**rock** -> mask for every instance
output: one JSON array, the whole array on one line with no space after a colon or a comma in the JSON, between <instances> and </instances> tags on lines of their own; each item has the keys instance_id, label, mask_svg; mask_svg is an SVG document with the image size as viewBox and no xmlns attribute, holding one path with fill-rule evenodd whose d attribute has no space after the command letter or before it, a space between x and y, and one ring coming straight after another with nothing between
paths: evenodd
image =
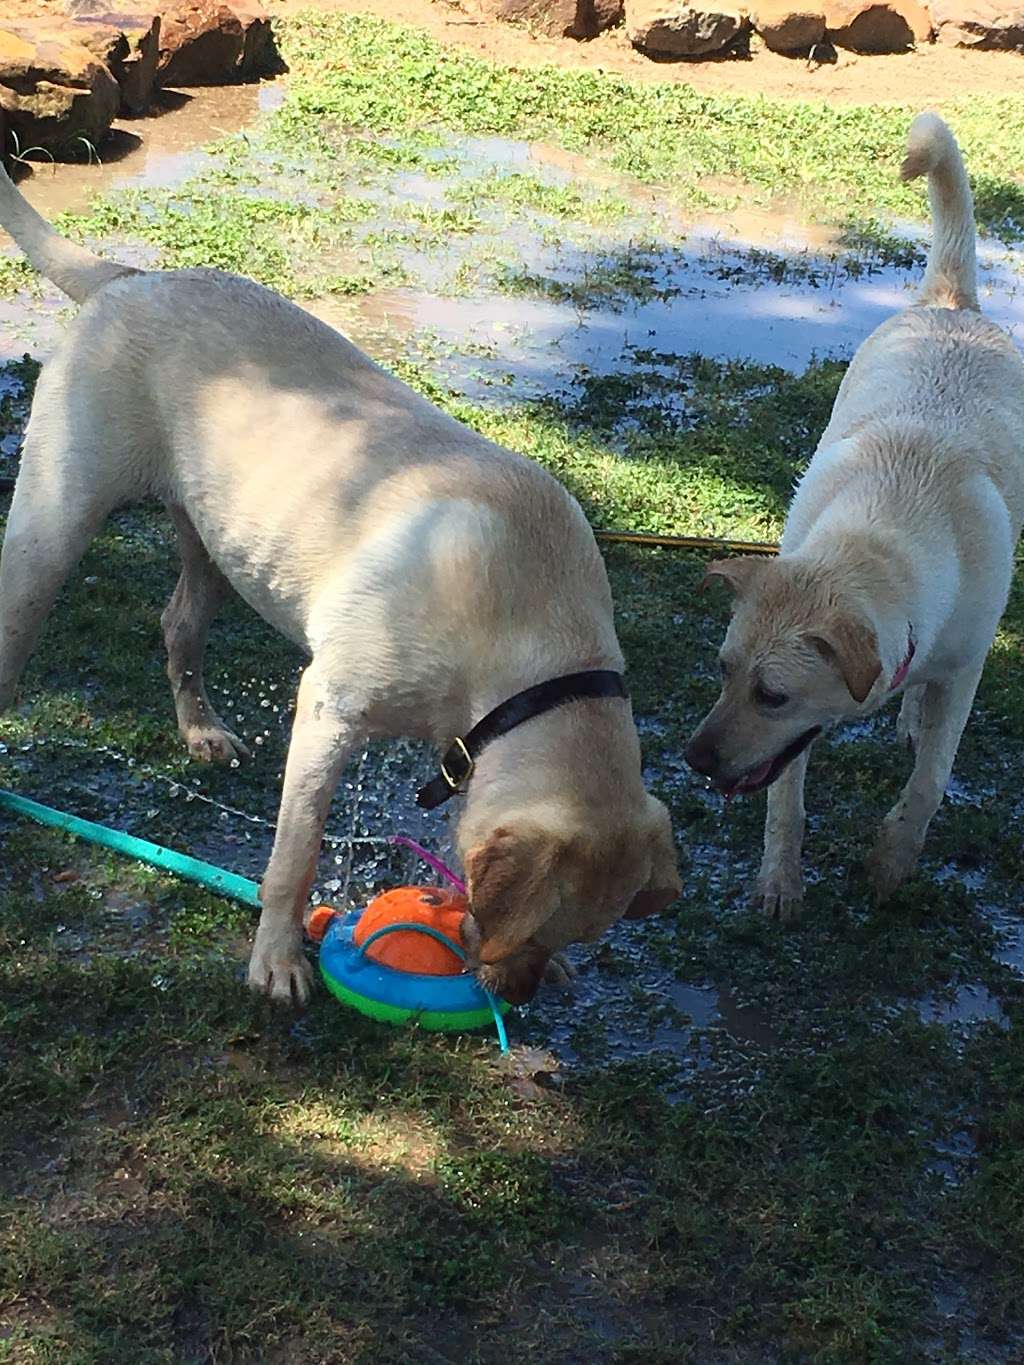
<instances>
[{"instance_id":1,"label":"rock","mask_svg":"<svg viewBox=\"0 0 1024 1365\"><path fill-rule=\"evenodd\" d=\"M158 15L128 15L117 13L100 13L73 19L71 27L78 40L108 67L121 89L121 113L134 116L143 114L149 109L155 92L159 51L160 19ZM85 0L72 0L81 4Z\"/></svg>"},{"instance_id":2,"label":"rock","mask_svg":"<svg viewBox=\"0 0 1024 1365\"><path fill-rule=\"evenodd\" d=\"M53 30L22 27L0 29L0 106L6 114L9 143L23 149L42 146L57 158L73 159L84 155L83 138L94 147L103 142L120 105L120 89L107 67L84 46Z\"/></svg>"},{"instance_id":3,"label":"rock","mask_svg":"<svg viewBox=\"0 0 1024 1365\"><path fill-rule=\"evenodd\" d=\"M548 37L592 38L605 29L621 21L623 14L623 0L477 0L476 9L488 17L521 24Z\"/></svg>"},{"instance_id":4,"label":"rock","mask_svg":"<svg viewBox=\"0 0 1024 1365\"><path fill-rule=\"evenodd\" d=\"M624 0L593 0L596 26L596 31L600 32L618 25L624 20Z\"/></svg>"},{"instance_id":5,"label":"rock","mask_svg":"<svg viewBox=\"0 0 1024 1365\"><path fill-rule=\"evenodd\" d=\"M652 55L671 57L697 57L722 51L749 29L749 22L745 13L738 9L686 5L678 0L627 0L626 13L627 34L634 46Z\"/></svg>"},{"instance_id":6,"label":"rock","mask_svg":"<svg viewBox=\"0 0 1024 1365\"><path fill-rule=\"evenodd\" d=\"M171 0L162 7L158 75L159 83L164 86L214 85L256 79L261 75L277 74L285 69L276 47L268 16L257 0Z\"/></svg>"},{"instance_id":7,"label":"rock","mask_svg":"<svg viewBox=\"0 0 1024 1365\"><path fill-rule=\"evenodd\" d=\"M988 0L932 0L929 7L938 42L961 47L985 49L1024 49L1024 7L1006 9Z\"/></svg>"},{"instance_id":8,"label":"rock","mask_svg":"<svg viewBox=\"0 0 1024 1365\"><path fill-rule=\"evenodd\" d=\"M781 53L806 53L824 38L825 18L823 9L815 5L814 0L803 3L799 0L756 0L751 15L751 23L770 51Z\"/></svg>"},{"instance_id":9,"label":"rock","mask_svg":"<svg viewBox=\"0 0 1024 1365\"><path fill-rule=\"evenodd\" d=\"M826 27L829 37L836 45L864 53L892 53L906 51L918 43L930 41L933 26L927 12L916 0L825 0Z\"/></svg>"}]
</instances>

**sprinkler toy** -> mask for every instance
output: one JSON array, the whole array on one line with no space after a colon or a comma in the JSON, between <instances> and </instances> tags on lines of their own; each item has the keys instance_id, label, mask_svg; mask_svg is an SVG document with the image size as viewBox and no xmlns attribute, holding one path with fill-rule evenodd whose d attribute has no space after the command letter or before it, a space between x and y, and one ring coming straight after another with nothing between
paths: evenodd
<instances>
[{"instance_id":1,"label":"sprinkler toy","mask_svg":"<svg viewBox=\"0 0 1024 1365\"><path fill-rule=\"evenodd\" d=\"M370 1017L395 1025L414 1020L428 1030L454 1032L494 1025L502 1052L509 1050L503 1019L511 1005L493 996L465 970L466 955L461 936L461 923L467 908L464 884L438 859L406 836L393 836L391 843L409 848L450 883L451 887L402 887L380 894L362 911L340 912L326 905L315 908L307 926L309 936L320 943L320 966L326 985L335 997ZM260 908L258 883L182 853L0 789L0 807L209 888L218 894Z\"/></svg>"},{"instance_id":2,"label":"sprinkler toy","mask_svg":"<svg viewBox=\"0 0 1024 1365\"><path fill-rule=\"evenodd\" d=\"M315 909L307 927L310 937L320 941L320 969L329 990L344 1003L379 1021L400 1025L413 1019L427 1030L448 1032L472 1030L494 1024L502 1052L508 1047L502 1016L511 1006L497 998L464 970L466 956L461 936L461 923L468 906L463 883L442 863L406 836L396 836L391 842L410 848L450 882L454 889L431 887L402 887L380 894L363 910L345 914L325 905Z\"/></svg>"}]
</instances>

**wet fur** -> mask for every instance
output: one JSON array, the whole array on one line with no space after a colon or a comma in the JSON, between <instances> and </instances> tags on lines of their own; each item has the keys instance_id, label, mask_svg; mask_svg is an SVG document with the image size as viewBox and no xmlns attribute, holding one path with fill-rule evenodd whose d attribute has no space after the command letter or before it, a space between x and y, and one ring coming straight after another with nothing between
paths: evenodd
<instances>
[{"instance_id":1,"label":"wet fur","mask_svg":"<svg viewBox=\"0 0 1024 1365\"><path fill-rule=\"evenodd\" d=\"M253 282L216 271L138 272L105 262L53 232L0 171L0 219L36 266L84 306L39 380L0 560L0 707L10 706L22 669L62 583L116 505L154 495L166 503L178 532L183 572L162 620L179 729L194 758L227 761L245 752L211 707L201 673L207 631L223 597L232 589L310 656L299 689L273 852L262 883L262 911L249 970L250 985L280 1000L305 1000L311 983L300 927L330 802L348 755L371 735L424 737L445 746L500 702L531 684L585 668L622 668L604 563L575 499L539 467L468 430L371 362L337 332ZM514 1001L529 998L551 954L572 941L596 937L622 915L665 907L681 889L667 813L643 788L639 744L627 700L572 704L519 728L488 747L470 784L457 841L469 871L472 943L490 984Z\"/></svg>"},{"instance_id":2,"label":"wet fur","mask_svg":"<svg viewBox=\"0 0 1024 1365\"><path fill-rule=\"evenodd\" d=\"M935 235L918 303L880 326L861 346L841 385L829 424L795 494L777 559L728 561L710 566L709 577L724 582L734 594L734 613L721 652L725 673L721 698L687 746L690 763L725 789L750 788L765 764L808 728L870 715L899 691L904 696L898 731L917 751L912 775L885 821L868 863L873 887L884 898L912 872L944 792L989 647L1005 606L1024 509L1024 365L1012 341L977 311L974 213L966 176L953 135L934 113L914 120L902 176L928 175ZM786 918L797 912L802 897L801 850L804 824L805 749L769 786L764 853L755 896L768 913ZM915 648L908 675L894 688L911 637ZM788 699L783 706L765 705L764 691Z\"/></svg>"}]
</instances>

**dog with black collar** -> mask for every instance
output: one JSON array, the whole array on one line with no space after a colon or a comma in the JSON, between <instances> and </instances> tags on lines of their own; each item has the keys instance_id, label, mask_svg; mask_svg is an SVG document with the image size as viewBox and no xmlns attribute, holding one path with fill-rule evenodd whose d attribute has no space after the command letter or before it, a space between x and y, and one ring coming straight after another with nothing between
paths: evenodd
<instances>
[{"instance_id":1,"label":"dog with black collar","mask_svg":"<svg viewBox=\"0 0 1024 1365\"><path fill-rule=\"evenodd\" d=\"M341 335L274 293L242 278L209 269L146 273L105 261L54 233L0 170L0 221L36 267L83 307L38 383L0 561L0 706L10 706L20 673L63 582L114 506L151 495L164 500L177 530L183 571L162 621L179 730L196 759L229 761L245 752L206 698L202 667L207 632L219 603L231 588L306 652L273 850L262 885L262 911L248 974L252 987L281 1001L305 1001L312 975L302 949L302 921L330 802L350 752L371 736L427 738L450 750L435 797L466 789L457 842L466 868L470 906L466 932L477 972L491 989L515 1003L531 997L551 955L573 941L596 938L623 914L652 913L675 900L681 888L667 811L647 794L603 562L582 510L561 485L535 464L480 437L378 367Z\"/></svg>"}]
</instances>

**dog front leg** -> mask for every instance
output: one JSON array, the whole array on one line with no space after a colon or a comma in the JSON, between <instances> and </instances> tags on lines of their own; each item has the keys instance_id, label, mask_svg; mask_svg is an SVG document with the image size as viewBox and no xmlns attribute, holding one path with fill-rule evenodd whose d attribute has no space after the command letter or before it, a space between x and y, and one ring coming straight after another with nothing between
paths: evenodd
<instances>
[{"instance_id":1,"label":"dog front leg","mask_svg":"<svg viewBox=\"0 0 1024 1365\"><path fill-rule=\"evenodd\" d=\"M249 967L249 986L281 1002L303 1004L309 995L312 972L302 950L302 917L312 885L329 807L347 757L362 734L352 718L339 711L337 693L317 673L315 661L303 674L298 693L295 720L288 752L279 817L271 856L261 887L262 910Z\"/></svg>"},{"instance_id":2,"label":"dog front leg","mask_svg":"<svg viewBox=\"0 0 1024 1365\"><path fill-rule=\"evenodd\" d=\"M763 859L755 886L754 899L769 917L785 922L799 917L803 895L803 881L800 863L805 821L804 789L809 749L805 749L786 769L768 790Z\"/></svg>"},{"instance_id":3,"label":"dog front leg","mask_svg":"<svg viewBox=\"0 0 1024 1365\"><path fill-rule=\"evenodd\" d=\"M983 665L964 670L947 681L925 684L921 701L915 765L898 801L886 817L874 848L866 861L869 879L878 898L883 899L894 891L913 871L921 852L929 824L941 802L951 774L958 746L969 716Z\"/></svg>"}]
</instances>

